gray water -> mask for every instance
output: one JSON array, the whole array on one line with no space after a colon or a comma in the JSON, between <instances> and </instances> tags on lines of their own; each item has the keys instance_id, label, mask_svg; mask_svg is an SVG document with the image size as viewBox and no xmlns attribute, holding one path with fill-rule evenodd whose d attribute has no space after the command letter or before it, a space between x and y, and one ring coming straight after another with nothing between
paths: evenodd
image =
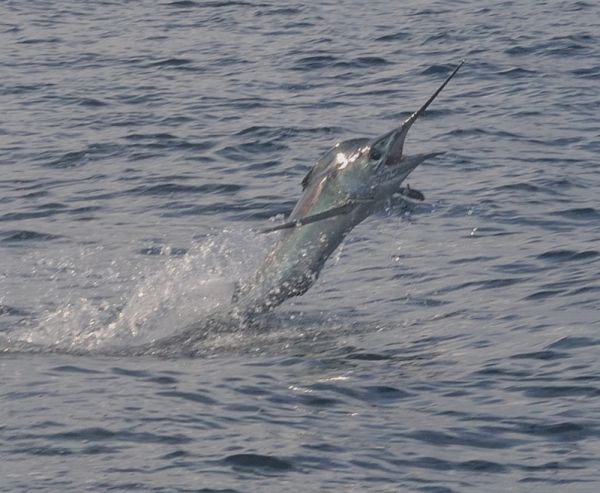
<instances>
[{"instance_id":1,"label":"gray water","mask_svg":"<svg viewBox=\"0 0 600 493\"><path fill-rule=\"evenodd\" d=\"M294 3L266 1L79 2L35 1L0 3L0 464L0 491L289 492L305 491L518 492L523 491L596 492L600 483L600 309L599 295L600 8L593 2L559 0L488 3L469 1ZM313 163L338 140L387 132L415 110L463 57L465 65L407 137L408 153L446 151L412 173L409 183L427 198L409 212L391 209L360 224L329 261L316 286L253 323L218 322L236 281L251 274L277 237L256 232L289 213L300 194L300 181Z\"/></svg>"}]
</instances>

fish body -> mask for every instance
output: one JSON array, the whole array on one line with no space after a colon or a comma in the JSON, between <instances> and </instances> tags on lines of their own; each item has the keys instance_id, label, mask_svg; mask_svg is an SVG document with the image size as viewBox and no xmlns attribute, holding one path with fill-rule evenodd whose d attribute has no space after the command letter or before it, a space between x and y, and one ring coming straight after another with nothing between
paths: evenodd
<instances>
[{"instance_id":1,"label":"fish body","mask_svg":"<svg viewBox=\"0 0 600 493\"><path fill-rule=\"evenodd\" d=\"M302 181L303 192L285 223L262 231L268 233L279 231L276 243L252 278L238 284L232 300L235 306L244 313L262 313L273 309L288 298L304 294L317 279L326 261L352 229L396 195L411 199L422 199L422 194L402 185L407 176L422 162L442 153L431 153L408 156L403 153L404 143L408 130L460 68L462 61L431 97L399 127L377 138L355 138L338 143L327 152L313 167Z\"/></svg>"}]
</instances>

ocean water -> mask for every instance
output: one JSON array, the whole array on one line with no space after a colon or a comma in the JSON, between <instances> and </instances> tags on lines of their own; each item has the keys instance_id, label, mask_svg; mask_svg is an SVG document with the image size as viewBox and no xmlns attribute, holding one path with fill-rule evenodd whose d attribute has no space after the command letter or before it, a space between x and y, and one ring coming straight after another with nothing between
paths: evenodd
<instances>
[{"instance_id":1,"label":"ocean water","mask_svg":"<svg viewBox=\"0 0 600 493\"><path fill-rule=\"evenodd\" d=\"M161 1L8 1L0 7L0 492L296 492L300 491L397 492L597 492L600 484L600 6L590 1L476 2L472 0L391 2ZM307 169L336 141L381 134L396 126L426 99L461 58L465 65L407 137L407 152L446 151L420 167L407 180L427 198L409 211L388 210L361 223L332 257L312 290L251 323L220 323L213 317L227 303L234 282L252 273L276 238L256 231L291 212Z\"/></svg>"}]
</instances>

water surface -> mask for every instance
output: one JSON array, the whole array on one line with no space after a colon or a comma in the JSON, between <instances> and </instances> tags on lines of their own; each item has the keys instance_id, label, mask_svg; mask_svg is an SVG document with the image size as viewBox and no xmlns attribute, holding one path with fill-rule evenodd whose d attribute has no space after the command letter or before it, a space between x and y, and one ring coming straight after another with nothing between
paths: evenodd
<instances>
[{"instance_id":1,"label":"water surface","mask_svg":"<svg viewBox=\"0 0 600 493\"><path fill-rule=\"evenodd\" d=\"M599 481L599 270L600 10L592 1L503 2L487 7L473 1L284 3L269 1L64 2L3 2L1 23L0 152L0 491L153 491L157 492L360 491L487 492L523 491L596 492ZM300 193L300 181L310 167L337 140L381 134L397 125L424 101L462 57L468 62L409 135L406 152L446 151L414 172L408 182L428 199L409 212L390 210L359 225L330 260L314 288L252 324L222 324L215 318L237 280L251 273L275 239L255 232L290 211Z\"/></svg>"}]
</instances>

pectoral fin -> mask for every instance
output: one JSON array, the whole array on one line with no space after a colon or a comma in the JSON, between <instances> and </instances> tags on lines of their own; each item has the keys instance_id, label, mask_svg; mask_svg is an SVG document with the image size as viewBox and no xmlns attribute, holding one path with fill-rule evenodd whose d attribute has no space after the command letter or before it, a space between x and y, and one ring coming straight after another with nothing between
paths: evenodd
<instances>
[{"instance_id":1,"label":"pectoral fin","mask_svg":"<svg viewBox=\"0 0 600 493\"><path fill-rule=\"evenodd\" d=\"M341 205L334 207L318 213L284 223L279 225L264 229L259 232L262 234L269 233L280 230L298 227L334 217L349 213L356 207L362 203L362 201L349 200Z\"/></svg>"},{"instance_id":2,"label":"pectoral fin","mask_svg":"<svg viewBox=\"0 0 600 493\"><path fill-rule=\"evenodd\" d=\"M424 201L425 199L424 194L418 190L412 189L407 183L406 187L403 187L399 189L398 193L407 198L420 201Z\"/></svg>"}]
</instances>

